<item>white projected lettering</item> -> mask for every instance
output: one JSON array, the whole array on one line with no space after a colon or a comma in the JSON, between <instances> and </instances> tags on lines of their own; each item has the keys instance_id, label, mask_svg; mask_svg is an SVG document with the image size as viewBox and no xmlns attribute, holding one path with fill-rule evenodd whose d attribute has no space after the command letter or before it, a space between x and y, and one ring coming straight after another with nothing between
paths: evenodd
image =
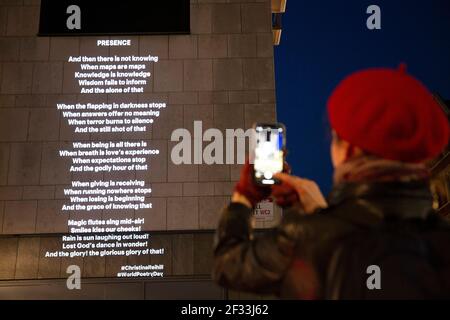
<instances>
[{"instance_id":1,"label":"white projected lettering","mask_svg":"<svg viewBox=\"0 0 450 320\"><path fill-rule=\"evenodd\" d=\"M99 94L124 93L143 93L146 86L151 76L151 72L146 71L147 67L145 63L158 62L159 58L151 55L143 56L119 56L115 55L114 57L102 56L71 56L67 59L69 63L79 63L80 71L74 72L74 77L77 81L80 87L80 93L84 94L91 93Z\"/></svg>"},{"instance_id":2,"label":"white projected lettering","mask_svg":"<svg viewBox=\"0 0 450 320\"><path fill-rule=\"evenodd\" d=\"M90 103L84 104L79 103L75 104L67 104L61 103L57 104L57 109L62 111L63 117L67 119L69 125L74 127L74 133L97 133L120 132L147 132L147 125L154 123L155 119L160 116L160 110L166 108L166 103L160 102L153 102L151 103L112 103L94 104Z\"/></svg>"},{"instance_id":3,"label":"white projected lettering","mask_svg":"<svg viewBox=\"0 0 450 320\"><path fill-rule=\"evenodd\" d=\"M62 213L69 215L68 224L68 235L62 236L61 250L45 253L45 257L52 258L64 257L69 258L120 256L126 257L164 254L164 248L152 247L150 235L142 232L146 218L130 213L154 209L151 200L152 189L143 178L137 178L137 174L152 171L151 159L160 156L160 151L147 136L149 129L158 119L167 106L165 101L140 101L139 94L144 93L151 80L152 74L148 70L150 64L158 62L158 57L149 54L144 56L125 55L103 56L69 56L67 62L76 66L73 76L79 95L79 103L57 101L56 107L72 132L87 138L65 144L58 151L59 158L68 160L68 170L72 177L71 184L61 189L65 199L60 209ZM124 265L118 270L117 277L141 276L162 277L164 272L164 265ZM97 46L130 46L132 40L97 40ZM126 94L126 102L121 95L112 96L110 94Z\"/></svg>"}]
</instances>

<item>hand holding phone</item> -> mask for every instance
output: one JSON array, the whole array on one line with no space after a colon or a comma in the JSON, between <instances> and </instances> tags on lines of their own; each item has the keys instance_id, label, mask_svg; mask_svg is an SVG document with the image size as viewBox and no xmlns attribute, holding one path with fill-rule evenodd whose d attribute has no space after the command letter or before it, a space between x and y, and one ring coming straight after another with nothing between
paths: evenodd
<instances>
[{"instance_id":1,"label":"hand holding phone","mask_svg":"<svg viewBox=\"0 0 450 320\"><path fill-rule=\"evenodd\" d=\"M294 176L284 173L278 173L276 175L278 179L282 181L281 185L272 187L272 194L277 204L282 207L291 207L297 204L305 213L310 214L315 212L319 209L325 208L328 206L326 200L319 187L314 181Z\"/></svg>"},{"instance_id":2,"label":"hand holding phone","mask_svg":"<svg viewBox=\"0 0 450 320\"><path fill-rule=\"evenodd\" d=\"M253 126L255 137L254 136L255 147L251 155L254 165L254 180L258 185L267 186L278 184L280 181L273 176L283 171L284 161L284 153L286 142L286 130L284 125L280 123L270 124L257 123Z\"/></svg>"}]
</instances>

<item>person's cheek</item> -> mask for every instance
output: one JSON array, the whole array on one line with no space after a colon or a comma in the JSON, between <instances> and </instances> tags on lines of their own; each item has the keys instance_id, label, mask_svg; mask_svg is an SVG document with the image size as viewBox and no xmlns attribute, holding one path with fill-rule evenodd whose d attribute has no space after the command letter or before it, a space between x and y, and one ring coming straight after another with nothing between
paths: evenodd
<instances>
[{"instance_id":1,"label":"person's cheek","mask_svg":"<svg viewBox=\"0 0 450 320\"><path fill-rule=\"evenodd\" d=\"M333 141L331 144L330 149L332 163L334 168L335 168L345 161L345 149L337 143Z\"/></svg>"},{"instance_id":2,"label":"person's cheek","mask_svg":"<svg viewBox=\"0 0 450 320\"><path fill-rule=\"evenodd\" d=\"M337 164L337 157L335 148L335 144L333 141L330 145L330 154L333 167L336 168Z\"/></svg>"}]
</instances>

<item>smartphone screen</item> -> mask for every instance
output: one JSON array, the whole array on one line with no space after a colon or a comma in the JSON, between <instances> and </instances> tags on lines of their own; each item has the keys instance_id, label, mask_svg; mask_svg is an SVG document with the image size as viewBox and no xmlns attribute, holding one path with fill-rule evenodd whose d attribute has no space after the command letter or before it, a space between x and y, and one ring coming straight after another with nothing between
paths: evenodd
<instances>
[{"instance_id":1,"label":"smartphone screen","mask_svg":"<svg viewBox=\"0 0 450 320\"><path fill-rule=\"evenodd\" d=\"M256 136L254 154L254 162L255 180L262 185L271 185L277 183L273 176L275 174L283 171L284 159L285 131L284 126L280 124L267 125L261 124L256 124L254 128Z\"/></svg>"}]
</instances>

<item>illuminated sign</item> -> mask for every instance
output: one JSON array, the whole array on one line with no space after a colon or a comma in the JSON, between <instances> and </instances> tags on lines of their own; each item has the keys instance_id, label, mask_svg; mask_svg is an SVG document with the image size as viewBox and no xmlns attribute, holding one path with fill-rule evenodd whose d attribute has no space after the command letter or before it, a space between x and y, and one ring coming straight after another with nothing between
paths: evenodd
<instances>
[{"instance_id":1,"label":"illuminated sign","mask_svg":"<svg viewBox=\"0 0 450 320\"><path fill-rule=\"evenodd\" d=\"M74 89L82 98L77 102L66 101L67 96L62 95L56 103L55 107L69 127L79 138L64 144L58 151L58 156L68 164L66 170L70 172L71 182L62 189L65 200L60 203L59 209L62 214L68 216L67 223L68 234L61 235L61 248L44 251L44 258L78 258L120 256L125 257L139 257L165 254L164 248L154 245L145 225L146 221L154 212L151 195L153 189L145 178L150 169L150 160L161 156L160 151L150 138L149 130L153 123L158 121L160 114L167 110L167 102L163 100L139 97L151 86L153 65L159 63L159 57L149 52L138 55L117 51L113 56L103 55L72 55L67 57L67 64L71 66L71 72L66 76L74 80ZM117 277L164 277L164 266L159 264L149 264L137 265L123 263L117 273ZM110 40L98 39L94 42L97 47L112 46L125 48L133 45L131 39L120 39ZM108 94L121 94L118 96L108 96Z\"/></svg>"}]
</instances>

